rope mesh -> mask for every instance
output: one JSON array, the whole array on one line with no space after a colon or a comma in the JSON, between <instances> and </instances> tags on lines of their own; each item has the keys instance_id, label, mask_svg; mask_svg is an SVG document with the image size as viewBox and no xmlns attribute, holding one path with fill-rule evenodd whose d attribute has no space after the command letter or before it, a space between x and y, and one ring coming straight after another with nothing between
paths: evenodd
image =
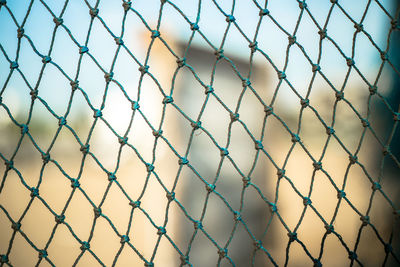
<instances>
[{"instance_id":1,"label":"rope mesh","mask_svg":"<svg viewBox=\"0 0 400 267\"><path fill-rule=\"evenodd\" d=\"M1 86L0 97L1 119L9 123L12 137L18 136L15 146L8 152L4 145L0 149L0 157L4 164L0 188L1 232L0 266L15 266L26 251L15 246L18 238L39 257L31 265L62 265L50 251L61 251L66 248L51 246L60 231L74 240L74 245L80 249L70 262L75 266L89 255L93 265L119 265L124 251L130 251L131 259L147 266L168 264L156 261L167 243L176 265L203 266L192 261L191 255L196 254L198 241L216 252L202 263L232 266L292 265L293 248L299 245L306 263L323 266L329 240L334 240L342 253L346 252L346 264L365 265L370 259L359 256L358 251L367 236L376 240L379 264L400 264L398 222L400 213L398 199L389 184L385 187L385 177L398 177L400 167L397 143L400 116L398 103L381 90L381 80L390 79L385 72L391 73L395 80L400 78L394 38L399 29L398 21L400 9L392 13L378 0L369 0L358 8L362 11L361 19L354 19L340 1L332 0L322 23L314 16L311 1L294 1L298 6L298 17L279 17L269 10L269 1L247 1L257 12L248 16L257 17L258 23L251 33L242 27L237 14L241 12L234 0L229 7L215 0L204 3L200 0L192 5L196 16L188 16L175 1L163 0L157 3L157 22L154 27L135 6L135 1L111 4L121 11L118 21L107 22L102 16L101 1L83 1L91 20L87 32L75 34L63 19L71 3L67 0L59 11L43 0L30 2L23 16L16 14L8 1L0 0L0 17L16 25L17 33L0 37L1 63L10 67L0 75ZM40 49L26 29L31 21L31 9L39 5L53 20L54 25L48 50ZM69 97L61 100L66 107L62 112L41 95L42 82L50 66L62 76L53 87L69 84ZM104 116L111 86L116 86L131 108L123 130L117 129L113 121ZM267 21L287 39L283 66L258 41L262 26ZM184 18L190 37L179 50L162 29L165 8ZM93 135L98 127L106 128L118 143L112 143L118 150L113 168L103 163L102 154L94 152ZM33 230L50 229L44 243L35 240L25 229L24 219L35 204L55 219ZM182 71L201 88L202 98L192 100L201 106L194 116L189 115L187 104L180 104L178 93L186 88L176 89ZM74 142L80 147L79 170L70 171L67 163L52 156L53 148L64 141L65 132L72 134ZM143 60L127 43L126 22L133 17L139 20L150 38ZM326 28L331 25L334 12L339 12L354 28L350 53L346 52ZM341 105L347 107L362 129L357 137L357 146L350 147L338 131ZM225 30L219 43L210 39L201 27L208 22L201 5L210 5L225 18ZM389 22L383 47L362 24L373 4ZM308 64L310 77L306 90L301 91L291 80L290 55L295 48ZM381 58L372 78L357 61L356 41L363 37ZM332 74L324 70L323 50L329 43L340 55L347 72L339 83L327 77ZM237 31L248 48L247 71L245 75L235 59L224 50L231 31ZM60 206L40 191L48 178L45 173L55 169L71 187L53 188L68 197ZM151 61L164 59L151 58L158 44L177 62L165 87L160 73L153 72ZM112 191L117 191L121 202L129 203L128 222L123 228L103 208ZM13 103L7 94L11 90L10 81L17 76L23 80L27 117L23 119L13 115ZM65 32L72 43L65 49L79 55L77 62L65 67L52 58L59 32ZM191 56L195 38L200 39L215 56L211 66L207 66L209 77L202 75ZM90 225L89 233L82 234L78 226L69 222L68 213L77 197L93 209L93 213L81 219ZM195 140L199 138L207 139L215 149L209 153L218 158L210 176L192 154L194 149L201 149ZM94 248L96 237L103 234L97 230L107 228L121 243L112 252L112 261L107 261ZM116 43L106 53L112 64L105 64L103 56L91 50L91 42L103 42L91 38L97 22ZM290 160L296 160L296 153L304 154L313 169L307 179L308 190L300 188L295 172L289 170ZM296 37L302 21L311 19L312 33L320 38L315 59ZM149 251L145 251L133 233L135 226L135 215L144 217L156 237ZM227 129L223 129L224 141L217 137L219 129L208 127L205 113L210 112L210 102L215 102L229 119ZM324 166L333 142L346 157L345 172L341 180ZM24 189L21 199L29 195L29 200L19 214L11 210L5 196L12 178ZM309 116L318 122L318 127L324 131L322 146L317 150L310 149L302 130ZM57 128L51 138L32 134L35 123L35 108L41 107ZM39 179L35 180L26 168L28 163L18 164L18 156L27 144L33 145L34 154L41 157ZM332 100L333 106L328 117L313 102L311 97L317 78L322 81ZM253 155L246 160L251 168L244 168L232 152L236 140L233 133L238 127L244 132L251 145L243 147ZM103 87L95 89L99 102L80 81L87 63L104 75ZM314 226L324 231L316 252L306 241L311 232L301 235L306 214L313 214L320 223ZM275 73L269 99L262 85L257 87L254 76L257 63L256 56ZM138 70L136 95L129 91L130 85L118 80L118 63L121 57ZM347 186L356 166L368 190L359 193L366 204L364 209L355 205ZM150 105L159 105L160 119L155 123L141 99L146 90L146 82L152 83L162 100ZM203 198L195 200L200 213L193 213L178 188L188 177L197 183L191 190L204 192ZM285 199L285 185L302 205L296 224L289 223L280 199ZM138 194L131 194L131 189L124 184L119 169L123 164L123 153L134 153L136 170L126 175L140 189ZM334 211L328 217L313 198L322 182L338 196L325 201L334 203ZM224 239L215 237L212 225L205 222L214 200L219 200L223 211L212 214L219 221L232 221L224 229ZM227 64L232 80L242 89L224 94L216 84L220 64ZM85 167L90 161L97 169L106 186L94 196L89 184L85 184ZM277 160L268 138L273 123L282 129L287 147L282 146L283 160ZM284 88L294 93L298 112L295 124L279 107ZM93 113L85 126L74 125L68 121L78 98ZM168 113L174 111L185 127L190 126L188 138L170 136L167 130ZM348 235L336 229L337 216L344 207L359 219ZM354 74L360 81L360 89L368 94L360 106L347 98L348 82ZM248 96L254 97L257 106L265 111L259 116L258 131L241 114L250 108L245 102ZM232 245L239 231L245 232L243 244L253 243L243 264ZM41 62L40 71L25 70L20 62L28 48ZM164 146L173 160L175 169L167 175L157 168L163 159L157 151ZM261 204L257 219L246 217L246 194L252 194ZM224 168L229 168L241 185L240 190L230 191L223 186ZM158 186L164 195L162 203L153 195L153 203L144 206L144 199L151 186ZM152 138L144 153L129 135L142 134ZM257 179L257 167L266 163L276 176L263 175ZM390 216L372 212L375 202L392 211ZM379 156L367 155L362 145L375 143L376 149L368 151ZM162 206L160 221L150 210L152 206ZM15 42L15 55L6 49L6 42ZM279 252L272 246L280 241L286 244ZM253 223L259 219L263 231L254 230ZM226 94L235 98L234 106L227 104ZM284 19L294 23L293 30L286 29ZM280 227L288 236L273 236ZM144 129L134 126L137 120L143 121ZM181 219L171 218L173 212L179 213ZM379 119L380 113L385 114L390 120ZM383 221L385 228L376 225ZM183 230L190 223L191 230Z\"/></svg>"}]
</instances>

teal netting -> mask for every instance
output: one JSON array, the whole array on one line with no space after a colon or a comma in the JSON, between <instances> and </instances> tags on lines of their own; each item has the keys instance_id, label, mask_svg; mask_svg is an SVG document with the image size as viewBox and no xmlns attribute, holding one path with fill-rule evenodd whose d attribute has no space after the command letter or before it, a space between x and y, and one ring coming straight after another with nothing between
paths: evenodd
<instances>
[{"instance_id":1,"label":"teal netting","mask_svg":"<svg viewBox=\"0 0 400 267\"><path fill-rule=\"evenodd\" d=\"M228 7L224 1L192 1L193 15L187 15L175 0L156 1L156 23L150 22L136 6L136 1L112 2L112 6L119 11L117 20L107 21L103 16L102 1L82 1L87 13L86 19L76 15L75 20L89 21L79 32L70 29L65 16L78 1L65 1L61 9L44 0L21 2L0 0L0 24L0 39L1 61L0 86L0 158L3 163L0 190L0 266L21 266L25 256L31 265L78 265L88 256L93 266L123 266L123 252L131 265L160 266L207 266L211 265L252 266L296 265L296 261L319 267L330 259L325 256L331 249L336 258L345 255L340 264L361 265L370 263L400 265L398 180L400 163L398 158L399 90L399 8L394 11L379 0L367 0L358 6L359 16L352 14L341 1L330 0L324 12L313 9L314 1L284 0L278 5L297 5L297 17L274 14L273 1L245 1L252 11L243 15L236 1L231 1ZM31 13L38 6L53 25L51 37L39 48L29 25L38 13ZM126 22L136 18L150 40L133 40L149 44L142 59L129 44ZM189 34L184 44L177 45L162 26L168 19L165 9L180 17ZM80 152L72 157L80 161L73 172L64 159L53 156L56 145L65 142L63 150L68 157L71 144L65 140L65 131L72 135L74 146L79 145ZM224 18L218 23L225 28L216 41L205 30L209 17L202 11L207 4ZM342 37L352 42L347 50L328 29L336 25L335 14L352 26L351 36ZM117 109L119 102L107 102L111 90L119 90L131 108L130 112L107 118L107 108ZM81 225L72 223L73 201L79 197L82 204L91 206L90 214L79 219L88 225L90 230L82 234ZM364 24L372 9L385 19L383 43ZM278 56L266 48L268 43L282 41L259 37L269 34L261 29L265 23L285 37L285 42L279 43L285 52ZM246 60L237 60L226 52L232 30L241 37L236 46L247 47ZM324 60L326 47L334 50L345 74L339 78L330 78L334 72ZM105 80L91 79L102 87L90 92L88 83L83 84L85 63L101 73ZM226 125L209 127L205 118L211 102L221 108L213 116L224 114ZM239 86L240 90L225 91L215 82L221 74L217 68L226 63L229 81ZM42 193L42 187L56 171L67 183L51 188L61 199ZM106 230L118 239L117 246L106 251L113 257L106 258L98 247L109 242L96 240ZM73 124L71 114L79 101L92 115L83 125ZM361 39L379 57L376 64L364 63L357 49ZM100 171L92 174L107 185L93 194L85 170L90 163ZM22 81L19 86L23 95L24 116L14 115L16 86L9 83L18 78ZM173 111L180 120L175 128L191 127L187 136L174 137L180 131L168 132L168 113ZM100 53L92 52L94 45L105 41L92 33L101 28L115 43ZM105 164L101 153L93 152L97 146L118 147L114 164ZM130 71L136 73L135 85L119 80L121 58L129 63ZM211 65L205 67L197 65L201 58L195 58L196 38L204 44L204 57L214 53ZM93 136L99 126L105 128L118 143L94 142ZM253 77L258 64L264 64L273 78L261 84ZM182 100L186 91L201 90L201 96L187 101L199 104L195 114ZM58 49L73 52L79 59L60 64L53 54ZM174 169L168 173L160 171L164 159L158 152L162 145L168 152ZM34 112L40 107L55 131L36 134L44 125ZM148 81L156 88L159 101L141 101ZM332 102L312 101L319 80ZM107 201L116 191L120 202L129 205L129 209L105 208ZM303 178L308 185L304 188L296 177L303 176L301 166L293 167L292 162L298 160L302 166L306 161L313 170ZM288 69L297 64L298 72L307 72L305 91L294 81L299 78ZM316 123L318 137L308 138L303 129L311 117ZM61 77L46 87L42 81L50 67ZM55 240L60 233L77 249L72 253ZM29 160L40 155L40 172L31 172ZM39 71L23 65L24 58L41 61ZM141 236L131 233L146 228L135 221L141 215L145 225L153 230ZM350 79L358 79L357 89L365 95L352 97ZM257 22L251 30L241 27L247 17L255 18ZM303 44L309 36L317 40L314 53ZM41 217L52 216L53 220L35 224L25 218L31 214L39 222ZM360 131L341 131L348 126L346 121L356 121ZM243 159L233 152L236 145L251 153ZM62 48L56 46L57 38L63 32L69 39ZM209 213L226 227L215 228L207 220ZM176 65L167 64L163 77L162 56L172 57ZM119 130L113 122L120 116L130 117ZM259 209L250 217L246 194L251 196L251 203ZM142 134L148 137L145 150L134 139ZM321 185L335 193L317 199ZM183 71L192 82L177 88ZM281 138L275 147L271 134L279 127ZM235 128L243 132L248 142L235 139ZM128 150L136 160L123 163L122 157ZM230 189L227 176L240 185L240 190ZM307 20L309 31L304 39L299 32ZM203 150L196 140L204 138L211 146ZM152 107L161 114L157 122L150 118ZM18 158L28 145L34 150L23 159ZM309 214L315 217L311 228L304 228ZM295 116L289 116L280 106L293 107ZM215 169L206 172L205 161L214 161ZM137 168L123 174L119 169L130 164ZM335 146L340 155L329 157L329 148ZM300 63L290 57L296 50L304 62ZM43 93L50 87L56 104ZM203 192L202 197L190 200L192 192ZM258 115L256 131L249 117ZM291 217L288 206L296 207L298 214ZM154 242L149 247L140 244L151 237ZM348 145L347 136L355 136L355 145ZM331 214L323 211L328 202L333 206ZM311 139L323 140L314 150ZM67 254L70 262L60 261L60 254ZM353 177L360 178L357 185L350 189ZM194 256L201 250L208 252L199 259ZM17 210L9 202L20 202L22 206ZM341 222L338 218L343 208L347 212ZM211 211L216 200L220 205L216 212ZM314 228L322 233L312 240ZM164 49L161 54L154 51L156 45ZM18 182L19 190L6 186ZM123 227L117 220L127 215ZM346 171L339 174L334 171L340 166ZM329 106L328 115L324 114L323 105ZM161 197L151 190L158 186ZM269 171L256 170L264 164ZM39 205L43 213L33 214ZM223 127L224 139L217 137ZM284 93L291 92L294 103ZM230 168L230 175L224 174L224 168ZM140 191L132 194L131 185ZM36 254L34 261L25 255ZM137 128L138 117L144 123ZM244 116L251 108L257 111ZM124 178L135 182L126 185ZM231 96L235 104L227 104ZM104 57L112 59L106 65ZM267 93L267 83L272 86ZM249 167L242 167L245 160ZM360 200L364 205L354 204Z\"/></svg>"}]
</instances>

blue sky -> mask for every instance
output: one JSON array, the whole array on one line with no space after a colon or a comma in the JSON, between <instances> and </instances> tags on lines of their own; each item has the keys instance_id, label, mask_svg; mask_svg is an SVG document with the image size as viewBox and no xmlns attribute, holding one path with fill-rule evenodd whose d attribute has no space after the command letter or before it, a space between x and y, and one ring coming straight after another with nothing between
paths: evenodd
<instances>
[{"instance_id":1,"label":"blue sky","mask_svg":"<svg viewBox=\"0 0 400 267\"><path fill-rule=\"evenodd\" d=\"M26 33L32 40L38 51L44 55L48 52L52 33L54 27L53 18L40 1L35 1L24 28ZM267 53L279 68L283 68L287 44L287 36L274 25L268 17L261 26L257 40L261 49ZM61 112L65 109L70 87L68 82L55 67L47 67L40 88L40 95L51 103L55 110ZM199 25L202 32L217 48L220 44L227 24L224 17L211 0L202 1ZM77 45L72 42L65 30L59 28L51 58L72 78L75 74L79 54ZM83 0L70 0L63 18L65 24L71 31L74 37L80 44L84 43L90 19L88 8ZM327 28L328 35L332 37L346 55L351 56L352 40L355 29L353 23L336 7L333 12ZM101 65L108 69L116 48L115 42L96 19L88 47ZM362 72L372 84L380 61L379 54L364 35L360 34L357 40L355 62ZM376 2L372 1L363 24L365 29L381 49L385 49L387 31L390 21ZM172 36L184 42L188 40L191 32L189 25L175 9L167 3L163 11L161 34L165 37ZM284 1L272 0L267 4L271 15L287 32L293 32L300 10L297 1L291 0ZM238 0L235 5L234 15L238 24L247 36L252 38L259 18L259 10L252 0ZM304 91L310 81L304 78L310 75L310 66L298 49L292 49L287 73L290 80L300 91ZM296 38L313 61L317 60L319 39L318 30L306 13L302 19ZM139 38L147 31L136 15L130 11L127 20L124 41L143 63L145 52L145 48ZM324 45L322 65L327 76L339 86L347 69L344 61L333 45ZM0 11L0 43L10 58L15 59L17 43L17 27L6 10L3 7ZM17 73L15 73L3 95L9 102L9 106L17 112L28 109L29 91ZM22 39L19 65L31 85L35 85L42 63L40 57L35 54L26 39ZM123 14L122 1L100 1L99 14L116 36L121 32L121 19ZM100 99L103 94L96 94L96 88L104 88L104 79L94 64L88 61L80 76L81 85L95 101ZM235 28L232 26L223 49L227 52L247 59L250 53L247 42ZM160 0L134 0L131 6L143 16L151 28L155 29L160 5ZM322 26L332 4L327 0L308 0L308 7L316 21ZM368 1L340 1L341 5L356 22L360 20ZM189 20L195 21L197 12L198 1L173 0L172 2L182 10ZM118 70L133 81L137 80L139 73L132 59L120 59ZM29 2L8 1L7 5L12 11L19 24L23 21ZM9 72L9 65L1 52L0 57L0 81L2 85ZM63 5L63 1L47 1L46 3L55 14L59 14ZM226 13L230 13L232 1L216 1ZM194 39L195 44L206 45L205 41L198 34ZM389 11L391 6L391 0L379 1ZM261 57L255 57L260 62L267 62ZM94 1L90 0L89 4L94 5Z\"/></svg>"}]
</instances>

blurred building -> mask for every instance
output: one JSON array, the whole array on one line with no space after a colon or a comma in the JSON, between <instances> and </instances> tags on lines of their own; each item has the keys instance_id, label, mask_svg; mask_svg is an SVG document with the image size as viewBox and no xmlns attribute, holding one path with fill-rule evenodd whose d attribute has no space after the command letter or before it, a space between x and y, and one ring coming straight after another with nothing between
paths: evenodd
<instances>
[{"instance_id":1,"label":"blurred building","mask_svg":"<svg viewBox=\"0 0 400 267\"><path fill-rule=\"evenodd\" d=\"M234 227L235 221L234 215L221 198L224 198L234 211L239 212L242 208L241 216L256 239L260 239L270 216L268 206L254 190L247 188L242 195L243 185L243 175L251 174L252 181L265 193L269 185L267 173L266 158L261 155L256 159L255 143L239 122L233 120L235 113L255 138L259 139L263 124L264 116L263 106L249 88L243 89L243 83L238 73L244 77L251 71L250 81L252 86L261 97L265 96L266 85L270 73L260 65L255 63L249 64L250 53L244 55L224 54L230 61L223 59L218 60L212 48L192 45L187 50L186 62L206 85L211 85L215 95L205 92L210 89L201 85L189 69L182 70L182 75L176 93L177 105L194 121L201 120L201 125L210 134L211 138L201 129L194 132L189 151L188 159L208 184L215 184L215 189L221 196L211 193L206 203L206 188L204 184L194 173L186 172L182 182L182 200L186 209L196 220L200 220L204 211L203 227L220 247L224 247L228 244L227 252L237 266L246 266L252 261L254 246L254 241L241 223ZM210 266L219 261L218 248L199 230L192 245L189 256L190 262L195 266ZM191 123L181 115L178 120L181 138L185 145L189 142L189 131L185 131ZM181 237L187 244L194 232L193 225L187 223L179 222L182 230ZM242 173L242 176L226 157L221 164L221 150L212 142L211 137L223 148L227 148L229 155ZM177 47L181 54L185 53L187 44L179 43ZM223 266L229 263L223 259ZM233 230L233 240L229 240Z\"/></svg>"}]
</instances>

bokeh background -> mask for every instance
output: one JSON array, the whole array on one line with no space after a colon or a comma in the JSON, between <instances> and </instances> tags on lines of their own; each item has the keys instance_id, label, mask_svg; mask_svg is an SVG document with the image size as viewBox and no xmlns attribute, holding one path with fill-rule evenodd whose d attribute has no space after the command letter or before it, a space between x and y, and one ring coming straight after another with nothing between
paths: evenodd
<instances>
[{"instance_id":1,"label":"bokeh background","mask_svg":"<svg viewBox=\"0 0 400 267\"><path fill-rule=\"evenodd\" d=\"M28 1L22 2L0 0L0 162L1 183L0 192L0 242L1 266L72 266L144 266L177 266L185 264L196 266L271 266L275 265L304 266L383 265L396 267L399 263L399 101L399 5L397 1L266 1L155 1L136 0L131 3L112 1ZM79 81L79 89L71 90L73 81ZM80 187L70 187L75 178L79 181ZM301 142L292 142L295 133ZM347 194L338 198L338 189ZM54 219L65 218L61 224ZM57 26L57 17L63 21Z\"/></svg>"}]
</instances>

